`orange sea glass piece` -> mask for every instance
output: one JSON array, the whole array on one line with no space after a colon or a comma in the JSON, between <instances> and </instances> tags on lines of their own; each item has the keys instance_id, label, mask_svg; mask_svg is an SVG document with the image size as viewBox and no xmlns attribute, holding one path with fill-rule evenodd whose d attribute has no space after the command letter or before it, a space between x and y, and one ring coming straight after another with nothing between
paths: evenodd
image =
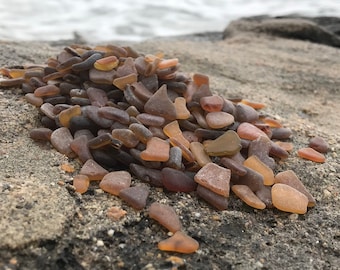
<instances>
[{"instance_id":1,"label":"orange sea glass piece","mask_svg":"<svg viewBox=\"0 0 340 270\"><path fill-rule=\"evenodd\" d=\"M244 161L243 165L256 171L262 175L263 177L264 186L265 185L270 186L274 184L274 174L272 169L270 168L257 157L258 156L253 155L249 157Z\"/></svg>"},{"instance_id":2,"label":"orange sea glass piece","mask_svg":"<svg viewBox=\"0 0 340 270\"><path fill-rule=\"evenodd\" d=\"M224 100L222 97L215 95L211 96L204 96L200 98L200 104L203 110L209 112L218 112L222 109L224 104Z\"/></svg>"},{"instance_id":3,"label":"orange sea glass piece","mask_svg":"<svg viewBox=\"0 0 340 270\"><path fill-rule=\"evenodd\" d=\"M147 145L145 150L140 153L140 156L143 160L148 161L159 161L164 162L168 160L169 158L170 145L169 142L164 140L157 137L152 137L147 141Z\"/></svg>"},{"instance_id":4,"label":"orange sea glass piece","mask_svg":"<svg viewBox=\"0 0 340 270\"><path fill-rule=\"evenodd\" d=\"M193 77L193 80L196 86L199 87L204 84L207 85L209 85L209 77L207 75L199 73L194 73L192 77Z\"/></svg>"},{"instance_id":5,"label":"orange sea glass piece","mask_svg":"<svg viewBox=\"0 0 340 270\"><path fill-rule=\"evenodd\" d=\"M132 84L136 82L137 82L137 75L135 73L131 73L131 74L117 78L113 80L113 85L114 85L121 90L125 90L125 89L128 84Z\"/></svg>"},{"instance_id":6,"label":"orange sea glass piece","mask_svg":"<svg viewBox=\"0 0 340 270\"><path fill-rule=\"evenodd\" d=\"M257 209L261 209L261 210L266 208L266 206L255 194L248 186L244 185L233 185L231 189L240 199L248 205L252 207Z\"/></svg>"},{"instance_id":7,"label":"orange sea glass piece","mask_svg":"<svg viewBox=\"0 0 340 270\"><path fill-rule=\"evenodd\" d=\"M299 157L310 160L316 162L320 163L324 163L326 160L325 156L317 151L310 147L305 147L307 148L302 148L297 151Z\"/></svg>"},{"instance_id":8,"label":"orange sea glass piece","mask_svg":"<svg viewBox=\"0 0 340 270\"><path fill-rule=\"evenodd\" d=\"M308 207L312 207L316 205L316 202L314 198L308 191L296 174L292 170L288 170L278 173L275 177L275 183L279 183L288 185L294 188L302 193L307 196L308 200Z\"/></svg>"},{"instance_id":9,"label":"orange sea glass piece","mask_svg":"<svg viewBox=\"0 0 340 270\"><path fill-rule=\"evenodd\" d=\"M85 193L87 191L89 187L90 181L88 177L88 176L80 174L77 174L79 175L74 176L73 181L73 185L75 188L76 192L80 193L81 194Z\"/></svg>"},{"instance_id":10,"label":"orange sea glass piece","mask_svg":"<svg viewBox=\"0 0 340 270\"><path fill-rule=\"evenodd\" d=\"M268 137L264 132L252 124L245 122L244 122L240 124L237 130L237 134L238 134L240 138L248 140L254 140L258 138L259 136L263 136Z\"/></svg>"},{"instance_id":11,"label":"orange sea glass piece","mask_svg":"<svg viewBox=\"0 0 340 270\"><path fill-rule=\"evenodd\" d=\"M176 119L188 119L190 116L190 112L187 108L186 105L186 101L184 97L177 97L174 102L174 104L176 111Z\"/></svg>"},{"instance_id":12,"label":"orange sea glass piece","mask_svg":"<svg viewBox=\"0 0 340 270\"><path fill-rule=\"evenodd\" d=\"M107 56L109 57L102 58L97 60L94 64L94 68L101 71L109 71L117 67L119 63L119 61L117 57L115 56Z\"/></svg>"},{"instance_id":13,"label":"orange sea glass piece","mask_svg":"<svg viewBox=\"0 0 340 270\"><path fill-rule=\"evenodd\" d=\"M275 128L281 128L282 126L282 125L278 120L268 117L259 118L262 120L262 121L270 127Z\"/></svg>"},{"instance_id":14,"label":"orange sea glass piece","mask_svg":"<svg viewBox=\"0 0 340 270\"><path fill-rule=\"evenodd\" d=\"M170 138L174 138L179 142L185 146L187 148L189 148L190 144L190 142L184 137L180 128L177 120L175 120L164 126L163 129L164 134L165 134Z\"/></svg>"},{"instance_id":15,"label":"orange sea glass piece","mask_svg":"<svg viewBox=\"0 0 340 270\"><path fill-rule=\"evenodd\" d=\"M263 103L251 101L246 99L242 99L241 102L242 103L251 107L255 109L261 109L265 107L265 104Z\"/></svg>"},{"instance_id":16,"label":"orange sea glass piece","mask_svg":"<svg viewBox=\"0 0 340 270\"><path fill-rule=\"evenodd\" d=\"M275 143L280 147L285 150L285 151L290 152L294 149L294 147L293 143L280 141L276 141Z\"/></svg>"},{"instance_id":17,"label":"orange sea glass piece","mask_svg":"<svg viewBox=\"0 0 340 270\"><path fill-rule=\"evenodd\" d=\"M158 63L158 67L159 69L163 69L172 67L176 66L179 62L178 58L174 58L170 59L165 59Z\"/></svg>"},{"instance_id":18,"label":"orange sea glass piece","mask_svg":"<svg viewBox=\"0 0 340 270\"><path fill-rule=\"evenodd\" d=\"M157 247L161 250L166 251L170 251L188 254L191 253L195 252L199 247L199 243L194 239L183 232L181 231L177 231L174 235L169 238L159 242Z\"/></svg>"},{"instance_id":19,"label":"orange sea glass piece","mask_svg":"<svg viewBox=\"0 0 340 270\"><path fill-rule=\"evenodd\" d=\"M61 125L65 127L69 127L70 123L70 121L72 118L72 117L81 115L81 107L78 105L74 105L76 106L73 106L60 112L59 115L59 120Z\"/></svg>"},{"instance_id":20,"label":"orange sea glass piece","mask_svg":"<svg viewBox=\"0 0 340 270\"><path fill-rule=\"evenodd\" d=\"M273 206L282 211L299 214L305 214L307 211L308 202L308 198L305 195L294 188L285 184L278 183L273 185L271 190Z\"/></svg>"}]
</instances>

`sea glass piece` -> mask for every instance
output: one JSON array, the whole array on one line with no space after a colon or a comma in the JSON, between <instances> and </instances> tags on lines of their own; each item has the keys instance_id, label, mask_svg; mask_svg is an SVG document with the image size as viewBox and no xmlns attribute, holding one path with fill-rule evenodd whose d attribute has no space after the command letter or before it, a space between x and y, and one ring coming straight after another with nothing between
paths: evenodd
<instances>
[{"instance_id":1,"label":"sea glass piece","mask_svg":"<svg viewBox=\"0 0 340 270\"><path fill-rule=\"evenodd\" d=\"M174 233L177 231L181 230L182 225L181 224L180 220L174 208L170 206L156 202L155 202L150 205L149 210L149 217L155 220L161 224L163 226L170 231Z\"/></svg>"},{"instance_id":2,"label":"sea glass piece","mask_svg":"<svg viewBox=\"0 0 340 270\"><path fill-rule=\"evenodd\" d=\"M306 188L296 174L291 170L287 170L276 174L275 179L275 183L279 183L288 185L294 188L304 194L308 199L308 207L312 207L316 205L316 202L314 198Z\"/></svg>"},{"instance_id":3,"label":"sea glass piece","mask_svg":"<svg viewBox=\"0 0 340 270\"><path fill-rule=\"evenodd\" d=\"M162 169L162 182L165 188L170 191L177 192L191 192L195 190L196 190L197 184L190 176L183 172L172 168L167 167Z\"/></svg>"},{"instance_id":4,"label":"sea glass piece","mask_svg":"<svg viewBox=\"0 0 340 270\"><path fill-rule=\"evenodd\" d=\"M234 116L228 113L218 111L220 112L210 112L206 114L206 121L209 127L213 129L220 129L229 126L234 123Z\"/></svg>"},{"instance_id":5,"label":"sea glass piece","mask_svg":"<svg viewBox=\"0 0 340 270\"><path fill-rule=\"evenodd\" d=\"M109 173L105 175L101 181L100 180L99 186L101 189L111 194L118 196L119 192L124 189L130 187L131 183L131 176L129 172L127 171L115 171Z\"/></svg>"},{"instance_id":6,"label":"sea glass piece","mask_svg":"<svg viewBox=\"0 0 340 270\"><path fill-rule=\"evenodd\" d=\"M240 139L238 135L235 131L229 130L216 139L206 144L205 145L205 151L211 156L218 156L233 155L240 151L241 147L241 143Z\"/></svg>"},{"instance_id":7,"label":"sea glass piece","mask_svg":"<svg viewBox=\"0 0 340 270\"><path fill-rule=\"evenodd\" d=\"M244 161L243 165L256 171L262 175L263 177L263 179L264 185L269 186L273 185L274 183L274 175L273 170L260 160L257 156L253 155L251 156L250 156Z\"/></svg>"},{"instance_id":8,"label":"sea glass piece","mask_svg":"<svg viewBox=\"0 0 340 270\"><path fill-rule=\"evenodd\" d=\"M278 183L273 185L271 190L272 196L272 200L274 207L282 211L299 214L305 214L307 211L308 202L308 198L302 193L292 187L285 184Z\"/></svg>"},{"instance_id":9,"label":"sea glass piece","mask_svg":"<svg viewBox=\"0 0 340 270\"><path fill-rule=\"evenodd\" d=\"M234 193L244 202L248 205L252 207L257 209L261 209L261 210L266 208L266 206L254 193L247 185L233 185L231 188Z\"/></svg>"},{"instance_id":10,"label":"sea glass piece","mask_svg":"<svg viewBox=\"0 0 340 270\"><path fill-rule=\"evenodd\" d=\"M194 178L197 183L207 188L216 193L225 197L229 197L230 181L231 171L214 163L208 163L198 171Z\"/></svg>"},{"instance_id":11,"label":"sea glass piece","mask_svg":"<svg viewBox=\"0 0 340 270\"><path fill-rule=\"evenodd\" d=\"M194 239L189 236L183 232L179 231L177 231L174 235L167 239L163 240L158 243L158 247L160 250L167 251L171 251L181 253L189 254L195 252L199 247L199 243Z\"/></svg>"},{"instance_id":12,"label":"sea glass piece","mask_svg":"<svg viewBox=\"0 0 340 270\"><path fill-rule=\"evenodd\" d=\"M163 117L168 120L175 120L177 115L176 113L176 109L173 103L169 98L167 94L167 88L165 84L164 84L157 90L149 100L145 103L144 108L145 112L150 114L159 116Z\"/></svg>"},{"instance_id":13,"label":"sea glass piece","mask_svg":"<svg viewBox=\"0 0 340 270\"><path fill-rule=\"evenodd\" d=\"M157 137L153 137L148 140L146 150L142 151L140 156L143 160L150 161L161 161L165 162L169 159L170 143L166 141Z\"/></svg>"}]
</instances>

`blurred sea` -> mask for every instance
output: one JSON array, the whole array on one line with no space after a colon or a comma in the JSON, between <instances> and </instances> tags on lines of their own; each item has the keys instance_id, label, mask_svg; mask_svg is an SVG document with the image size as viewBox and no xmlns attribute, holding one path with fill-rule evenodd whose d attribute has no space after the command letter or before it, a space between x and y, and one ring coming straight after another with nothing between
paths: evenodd
<instances>
[{"instance_id":1,"label":"blurred sea","mask_svg":"<svg viewBox=\"0 0 340 270\"><path fill-rule=\"evenodd\" d=\"M140 0L124 0L118 1L100 0L0 0L0 40L51 40L72 39L76 33L83 37L86 41L98 42L120 40L138 41L158 36L166 36L186 34L209 31L222 31L230 21L241 17L266 14L275 15L299 14L309 16L335 16L340 17L340 0L249 0L164 0L160 1Z\"/></svg>"}]
</instances>

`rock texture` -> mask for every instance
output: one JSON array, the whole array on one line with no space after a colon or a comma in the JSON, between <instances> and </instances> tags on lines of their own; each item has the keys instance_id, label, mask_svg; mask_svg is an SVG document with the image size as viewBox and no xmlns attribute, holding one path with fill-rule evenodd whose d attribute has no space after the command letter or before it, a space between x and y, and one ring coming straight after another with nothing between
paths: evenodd
<instances>
[{"instance_id":1,"label":"rock texture","mask_svg":"<svg viewBox=\"0 0 340 270\"><path fill-rule=\"evenodd\" d=\"M328 46L308 41L281 38L273 30L263 35L252 29L246 31L238 28L238 32L228 33L235 23L230 25L225 32L227 39L221 40L222 33L153 40L131 45L138 51L149 53L164 51L168 58L179 58L183 71L204 73L210 77L211 89L227 97L242 97L268 105L261 112L277 117L287 127L293 130L294 149L287 160L279 165L275 173L290 169L294 171L318 203L304 215L289 214L272 209L261 211L251 209L232 195L227 210L218 213L194 194L166 193L154 188L150 190L149 203L156 201L171 205L179 215L187 234L199 242L200 248L196 253L188 255L175 255L185 259L185 269L336 269L340 263L339 160L340 127L339 116L340 55L335 34L314 22L302 22L299 27L311 27L315 33L328 33ZM148 217L146 211L137 212L117 197L102 192L96 183L91 183L89 191L78 196L69 184L72 178L79 170L79 163L56 152L49 144L33 142L29 137L29 130L39 125L39 112L25 101L20 89L0 89L0 268L26 269L169 269L177 265L169 257L174 254L158 250L157 243L164 238L164 229ZM30 63L43 63L47 58L60 50L61 44L0 42L0 65L12 66ZM323 137L329 145L326 162L321 164L301 159L297 155L297 150L308 145L309 139L315 136ZM127 214L119 220L110 219L107 214L112 207L125 210ZM61 171L61 164L69 163L77 169L73 174ZM133 185L140 183L137 179L133 179Z\"/></svg>"}]
</instances>

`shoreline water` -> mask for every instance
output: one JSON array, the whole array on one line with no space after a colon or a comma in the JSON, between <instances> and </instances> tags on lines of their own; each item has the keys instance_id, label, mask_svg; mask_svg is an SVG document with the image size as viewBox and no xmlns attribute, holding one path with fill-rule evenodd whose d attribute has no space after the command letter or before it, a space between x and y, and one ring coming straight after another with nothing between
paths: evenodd
<instances>
[{"instance_id":1,"label":"shoreline water","mask_svg":"<svg viewBox=\"0 0 340 270\"><path fill-rule=\"evenodd\" d=\"M340 16L340 6L330 0L325 0L320 3L310 0L302 0L298 2L291 0L274 0L270 1L252 0L248 1L238 0L214 0L210 1L202 0L195 1L191 0L178 1L164 0L160 3L147 0L136 1L132 0L117 3L103 0L95 0L91 1L81 0L70 1L64 0L51 0L47 1L33 0L22 1L18 0L13 0L9 2L0 1L0 40L10 40L19 41L40 40L53 41L73 39L78 35L84 38L86 42L101 42L115 40L136 41L136 42L155 37L174 36L206 32L223 31L230 21L244 17L267 14L273 16L293 14L297 13L304 16Z\"/></svg>"}]
</instances>

